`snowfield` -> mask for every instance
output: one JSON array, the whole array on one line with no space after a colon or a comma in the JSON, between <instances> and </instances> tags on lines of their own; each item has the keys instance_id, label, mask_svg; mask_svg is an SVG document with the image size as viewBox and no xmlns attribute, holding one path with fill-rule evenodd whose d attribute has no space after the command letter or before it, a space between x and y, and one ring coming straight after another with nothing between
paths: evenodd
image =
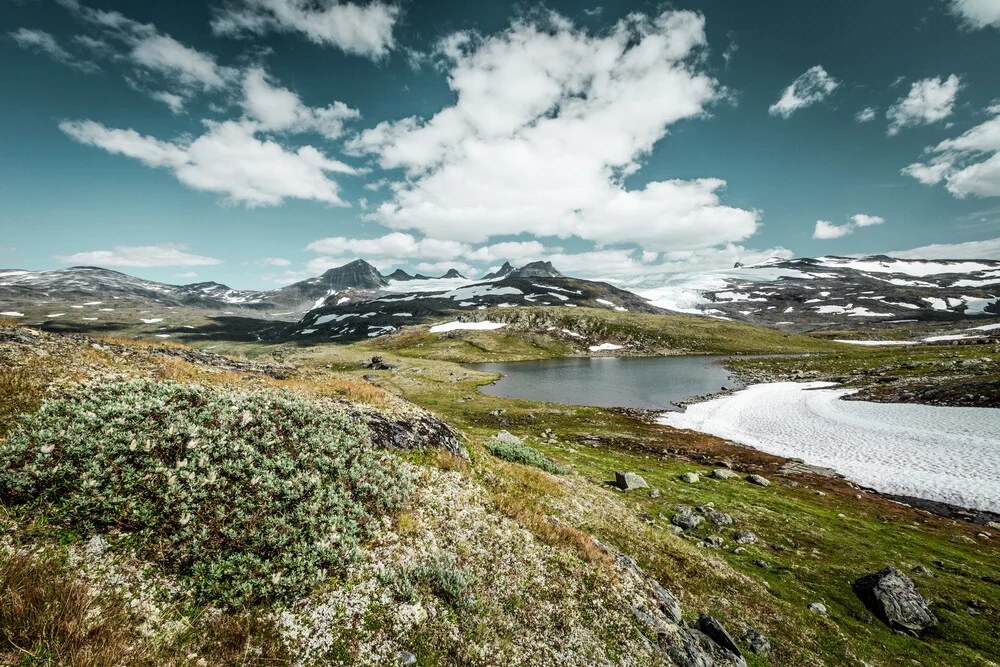
<instances>
[{"instance_id":1,"label":"snowfield","mask_svg":"<svg viewBox=\"0 0 1000 667\"><path fill-rule=\"evenodd\" d=\"M794 383L759 384L734 394L691 406L684 413L665 413L658 422L680 429L690 429L729 439L778 456L801 458L810 464L834 468L856 483L887 493L924 498L982 510L1000 512L1000 409L928 406L916 404L889 404L839 400L852 390L828 388L836 385L822 382Z\"/></svg>"},{"instance_id":2,"label":"snowfield","mask_svg":"<svg viewBox=\"0 0 1000 667\"><path fill-rule=\"evenodd\" d=\"M494 330L506 326L505 323L499 323L487 321L479 322L462 322L455 321L437 325L430 327L430 332L435 333L441 333L459 330Z\"/></svg>"}]
</instances>

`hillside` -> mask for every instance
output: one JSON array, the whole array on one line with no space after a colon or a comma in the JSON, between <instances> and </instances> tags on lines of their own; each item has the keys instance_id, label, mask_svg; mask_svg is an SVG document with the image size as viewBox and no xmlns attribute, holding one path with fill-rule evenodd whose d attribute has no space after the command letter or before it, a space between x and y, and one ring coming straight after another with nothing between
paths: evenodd
<instances>
[{"instance_id":1,"label":"hillside","mask_svg":"<svg viewBox=\"0 0 1000 667\"><path fill-rule=\"evenodd\" d=\"M491 376L440 359L432 338L454 345L478 331L423 335L418 346L387 349L397 335L345 346L229 345L230 357L180 346L52 335L27 328L1 327L3 399L3 545L0 578L25 611L0 617L0 635L54 656L57 664L247 664L332 664L419 664L832 665L901 663L989 665L998 659L991 620L1000 608L995 549L982 525L938 518L779 459L708 436L653 425L640 413L502 399L476 392ZM350 561L306 549L296 561L254 561L230 572L262 581L263 596L233 607L236 581L199 568L204 559L225 558L228 540L202 551L189 537L223 529L211 518L235 501L233 522L266 505L269 525L308 530L320 497L303 497L325 441L308 434L334 427L352 455L379 493L336 505L353 513L383 502L379 520L337 532L358 545ZM870 615L848 584L888 564L909 572L941 622L918 639L897 634ZM180 479L184 509L147 525L128 518L142 509L143 474ZM232 487L243 495L203 495L246 465L282 466L286 456L297 457L280 473L257 471L268 492L257 500L251 478ZM93 495L70 472L24 487L22 475L51 457L66 465L92 465ZM105 413L95 421L79 420L72 436L80 450L42 440L71 405ZM586 311L594 325L639 328L649 315ZM256 554L268 553L269 529L222 533L239 548L252 537ZM609 485L619 470L639 473L650 487L622 493ZM38 626L56 612L81 625ZM769 487L746 482L751 473L770 479ZM363 466L379 451L381 472ZM254 458L265 443L281 454ZM382 370L367 363L374 351L383 356ZM12 421L15 413L35 413L35 421ZM121 462L112 468L99 465L108 455ZM163 558L163 553L191 554L187 559Z\"/></svg>"}]
</instances>

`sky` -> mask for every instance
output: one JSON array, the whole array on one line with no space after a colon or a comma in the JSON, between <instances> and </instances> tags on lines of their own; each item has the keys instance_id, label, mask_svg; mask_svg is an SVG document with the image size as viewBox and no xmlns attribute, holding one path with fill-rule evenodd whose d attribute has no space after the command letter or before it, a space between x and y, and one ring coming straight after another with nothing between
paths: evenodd
<instances>
[{"instance_id":1,"label":"sky","mask_svg":"<svg viewBox=\"0 0 1000 667\"><path fill-rule=\"evenodd\" d=\"M173 284L212 280L240 288L274 288L362 257L386 273L397 267L434 276L454 267L472 277L502 264L548 259L566 274L651 286L670 273L706 270L777 257L894 253L905 257L1000 258L1000 0L844 0L840 2L685 0L673 2L338 2L330 0L0 0L0 267L36 269L94 264Z\"/></svg>"}]
</instances>

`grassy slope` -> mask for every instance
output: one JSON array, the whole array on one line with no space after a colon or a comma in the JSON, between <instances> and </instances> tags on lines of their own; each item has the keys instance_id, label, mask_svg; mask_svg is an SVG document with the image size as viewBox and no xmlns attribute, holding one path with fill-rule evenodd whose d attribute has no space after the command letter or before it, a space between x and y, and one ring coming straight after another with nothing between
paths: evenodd
<instances>
[{"instance_id":1,"label":"grassy slope","mask_svg":"<svg viewBox=\"0 0 1000 667\"><path fill-rule=\"evenodd\" d=\"M684 315L656 315L585 308L520 308L477 311L463 314L465 319L508 323L504 329L493 331L458 331L449 335L433 334L426 327L415 327L363 344L374 351L392 352L398 355L460 362L507 361L552 358L571 355L586 354L588 345L607 342L625 345L626 349L617 354L660 355L687 353L746 354L785 354L821 352L842 349L843 345L731 321ZM560 333L563 328L580 334L582 338Z\"/></svg>"}]
</instances>

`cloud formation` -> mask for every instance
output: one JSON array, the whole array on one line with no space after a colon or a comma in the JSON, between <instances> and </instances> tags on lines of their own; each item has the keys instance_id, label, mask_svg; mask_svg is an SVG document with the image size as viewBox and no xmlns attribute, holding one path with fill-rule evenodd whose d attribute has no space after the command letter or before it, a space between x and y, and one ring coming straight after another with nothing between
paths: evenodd
<instances>
[{"instance_id":1,"label":"cloud formation","mask_svg":"<svg viewBox=\"0 0 1000 667\"><path fill-rule=\"evenodd\" d=\"M887 252L888 255L905 259L992 259L996 260L1000 259L1000 238L950 244L933 244L907 250Z\"/></svg>"},{"instance_id":2,"label":"cloud formation","mask_svg":"<svg viewBox=\"0 0 1000 667\"><path fill-rule=\"evenodd\" d=\"M725 181L713 178L651 182L638 189L627 189L621 181L640 169L642 160L675 122L700 116L720 95L718 83L702 71L697 56L705 45L704 18L697 13L668 11L654 17L636 14L616 24L611 31L595 37L555 13L515 22L505 32L489 37L460 32L443 39L437 52L457 101L426 120L413 117L378 124L347 143L351 152L374 155L383 169L403 169L407 179L392 186L393 196L368 216L392 229L416 229L431 237L481 243L494 236L529 233L541 236L578 237L602 244L640 243L654 249L702 247L748 238L757 229L758 213L721 204Z\"/></svg>"},{"instance_id":3,"label":"cloud formation","mask_svg":"<svg viewBox=\"0 0 1000 667\"><path fill-rule=\"evenodd\" d=\"M338 184L329 177L330 173L355 174L355 170L342 162L329 158L312 146L303 146L294 152L269 139L259 139L255 135L259 128L249 121L205 122L206 133L193 140L185 138L167 142L129 129L111 129L95 121L64 121L59 124L61 130L76 141L101 148L111 153L133 158L150 167L170 169L178 180L192 189L223 194L227 203L242 203L249 207L279 205L287 198L313 200L340 206L348 205L340 198Z\"/></svg>"},{"instance_id":4,"label":"cloud formation","mask_svg":"<svg viewBox=\"0 0 1000 667\"><path fill-rule=\"evenodd\" d=\"M874 107L865 107L857 112L855 116L855 120L860 123L866 123L875 120L877 113L877 109Z\"/></svg>"},{"instance_id":5,"label":"cloud formation","mask_svg":"<svg viewBox=\"0 0 1000 667\"><path fill-rule=\"evenodd\" d=\"M100 71L100 67L94 62L79 59L62 47L53 35L45 31L21 28L8 34L19 47L49 56L55 61L86 73L94 73Z\"/></svg>"},{"instance_id":6,"label":"cloud formation","mask_svg":"<svg viewBox=\"0 0 1000 667\"><path fill-rule=\"evenodd\" d=\"M223 263L219 259L187 253L184 245L166 243L149 246L116 246L110 250L104 250L81 252L66 256L56 256L57 261L65 264L80 265L94 265L104 267L137 267L148 268L161 267L217 265Z\"/></svg>"},{"instance_id":7,"label":"cloud formation","mask_svg":"<svg viewBox=\"0 0 1000 667\"><path fill-rule=\"evenodd\" d=\"M813 105L824 100L839 87L840 82L828 74L822 66L817 65L810 68L785 89L778 101L769 107L769 114L787 119L797 110Z\"/></svg>"},{"instance_id":8,"label":"cloud formation","mask_svg":"<svg viewBox=\"0 0 1000 667\"><path fill-rule=\"evenodd\" d=\"M401 12L398 6L377 1L364 5L334 0L239 0L230 2L217 11L211 25L215 34L236 37L265 34L271 32L299 33L316 44L336 47L347 53L378 59L385 56L395 45L393 30Z\"/></svg>"},{"instance_id":9,"label":"cloud formation","mask_svg":"<svg viewBox=\"0 0 1000 667\"><path fill-rule=\"evenodd\" d=\"M864 214L856 214L851 217L850 222L838 225L830 222L821 220L816 222L813 235L813 239L827 240L840 238L851 234L857 229L883 224L886 220L879 216L875 216Z\"/></svg>"},{"instance_id":10,"label":"cloud formation","mask_svg":"<svg viewBox=\"0 0 1000 667\"><path fill-rule=\"evenodd\" d=\"M939 77L924 79L913 83L907 96L899 99L887 110L886 117L890 122L888 133L891 137L897 134L904 128L929 124L943 120L952 114L956 97L961 87L960 78L952 73L946 80Z\"/></svg>"},{"instance_id":11,"label":"cloud formation","mask_svg":"<svg viewBox=\"0 0 1000 667\"><path fill-rule=\"evenodd\" d=\"M299 133L316 131L331 140L339 137L343 134L345 121L360 118L360 112L338 101L324 108L314 108L306 106L296 94L288 89L272 85L266 72L262 68L254 67L246 72L243 85L244 97L242 104L247 115L256 121L260 130Z\"/></svg>"},{"instance_id":12,"label":"cloud formation","mask_svg":"<svg viewBox=\"0 0 1000 667\"><path fill-rule=\"evenodd\" d=\"M944 181L946 189L956 197L963 198L968 196L989 197L1000 196L1000 104L986 109L993 117L954 138L945 140L926 150L932 157L924 162L916 162L904 168L901 173L910 176L927 185L934 185Z\"/></svg>"},{"instance_id":13,"label":"cloud formation","mask_svg":"<svg viewBox=\"0 0 1000 667\"><path fill-rule=\"evenodd\" d=\"M974 29L981 29L987 27L1000 28L1000 3L995 0L950 0L950 11L960 18L967 27Z\"/></svg>"}]
</instances>

